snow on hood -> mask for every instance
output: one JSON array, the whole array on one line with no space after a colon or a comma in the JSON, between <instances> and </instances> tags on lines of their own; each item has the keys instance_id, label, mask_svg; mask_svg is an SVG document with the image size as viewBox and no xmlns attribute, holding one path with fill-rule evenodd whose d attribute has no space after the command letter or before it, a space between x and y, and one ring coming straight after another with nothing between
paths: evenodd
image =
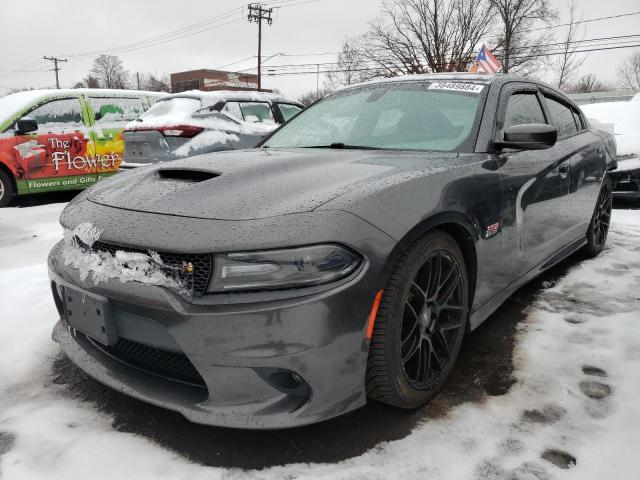
<instances>
[{"instance_id":1,"label":"snow on hood","mask_svg":"<svg viewBox=\"0 0 640 480\"><path fill-rule=\"evenodd\" d=\"M623 155L640 154L640 102L634 101L627 101L625 102L608 102L585 105L580 107L589 120L592 121L594 127L607 131L614 134L617 144L617 155Z\"/></svg>"},{"instance_id":2,"label":"snow on hood","mask_svg":"<svg viewBox=\"0 0 640 480\"><path fill-rule=\"evenodd\" d=\"M186 288L164 263L156 252L152 251L145 253L117 251L113 254L103 251L94 251L90 248L99 238L102 232L90 223L81 223L72 230L64 229L64 248L62 253L65 264L73 267L79 271L80 279L84 282L89 278L96 284L110 280L117 280L123 283L128 282L136 282L148 285L163 286L185 293Z\"/></svg>"}]
</instances>

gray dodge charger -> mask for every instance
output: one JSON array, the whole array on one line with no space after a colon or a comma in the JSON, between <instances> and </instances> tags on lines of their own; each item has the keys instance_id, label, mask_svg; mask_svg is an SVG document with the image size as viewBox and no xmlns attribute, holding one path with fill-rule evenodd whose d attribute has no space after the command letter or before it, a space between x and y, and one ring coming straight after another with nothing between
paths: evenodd
<instances>
[{"instance_id":1,"label":"gray dodge charger","mask_svg":"<svg viewBox=\"0 0 640 480\"><path fill-rule=\"evenodd\" d=\"M615 142L607 134L592 130L578 107L557 89L530 80L506 75L449 74L406 77L352 86L325 97L273 133L257 149L209 154L142 168L106 179L78 196L61 213L66 237L53 248L48 259L52 292L60 317L52 336L74 363L98 380L128 395L179 412L196 423L243 428L283 428L318 422L358 408L369 399L404 408L419 408L437 395L452 370L466 334L477 327L519 287L574 252L593 257L604 248L611 214L611 184L606 172L615 162Z\"/></svg>"}]
</instances>

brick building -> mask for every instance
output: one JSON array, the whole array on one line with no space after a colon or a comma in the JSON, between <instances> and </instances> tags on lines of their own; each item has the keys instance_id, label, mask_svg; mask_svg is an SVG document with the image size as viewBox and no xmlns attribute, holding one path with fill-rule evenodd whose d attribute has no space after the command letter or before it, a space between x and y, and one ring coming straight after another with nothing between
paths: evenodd
<instances>
[{"instance_id":1,"label":"brick building","mask_svg":"<svg viewBox=\"0 0 640 480\"><path fill-rule=\"evenodd\" d=\"M171 92L176 93L191 90L211 91L220 90L257 90L257 75L244 73L204 69L190 71L171 73Z\"/></svg>"}]
</instances>

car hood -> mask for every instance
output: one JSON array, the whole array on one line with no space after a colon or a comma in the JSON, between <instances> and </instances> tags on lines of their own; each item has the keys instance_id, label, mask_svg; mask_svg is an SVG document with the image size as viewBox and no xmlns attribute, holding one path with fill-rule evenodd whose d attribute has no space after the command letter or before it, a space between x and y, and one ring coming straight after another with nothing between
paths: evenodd
<instances>
[{"instance_id":1,"label":"car hood","mask_svg":"<svg viewBox=\"0 0 640 480\"><path fill-rule=\"evenodd\" d=\"M122 209L137 211L198 218L228 220L256 219L311 211L345 193L363 186L374 180L381 180L394 175L430 171L451 167L458 154L414 152L396 152L369 150L305 149L282 150L257 149L202 155L155 165L120 174L94 186L87 197L91 202Z\"/></svg>"}]
</instances>

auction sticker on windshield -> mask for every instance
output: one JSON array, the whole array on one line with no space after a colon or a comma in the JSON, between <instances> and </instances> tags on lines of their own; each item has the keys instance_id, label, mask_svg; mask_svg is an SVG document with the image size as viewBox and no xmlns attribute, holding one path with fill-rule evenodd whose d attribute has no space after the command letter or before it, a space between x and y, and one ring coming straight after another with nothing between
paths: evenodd
<instances>
[{"instance_id":1,"label":"auction sticker on windshield","mask_svg":"<svg viewBox=\"0 0 640 480\"><path fill-rule=\"evenodd\" d=\"M453 91L458 91L472 93L479 93L484 89L484 85L468 83L450 82L434 82L429 85L428 89L446 90Z\"/></svg>"}]
</instances>

